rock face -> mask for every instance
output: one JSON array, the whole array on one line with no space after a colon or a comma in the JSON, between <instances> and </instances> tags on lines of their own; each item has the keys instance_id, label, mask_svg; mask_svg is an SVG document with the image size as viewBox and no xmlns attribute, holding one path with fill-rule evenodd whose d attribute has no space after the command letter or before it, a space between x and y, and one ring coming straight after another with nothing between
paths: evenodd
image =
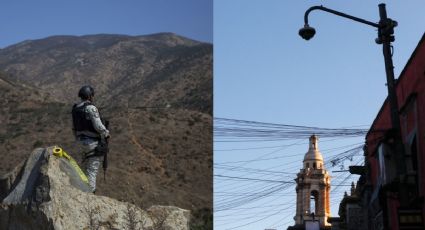
<instances>
[{"instance_id":1,"label":"rock face","mask_svg":"<svg viewBox=\"0 0 425 230\"><path fill-rule=\"evenodd\" d=\"M143 229L185 230L189 228L189 221L190 211L170 206L153 206L145 211L129 203L118 201L108 197L98 196L88 192L88 185L83 182L76 171L67 159L51 155L53 147L35 149L19 172L12 173L0 180L1 194L9 194L3 199L0 210L0 228L9 230L44 229ZM16 178L14 182L10 183L12 177Z\"/></svg>"}]
</instances>

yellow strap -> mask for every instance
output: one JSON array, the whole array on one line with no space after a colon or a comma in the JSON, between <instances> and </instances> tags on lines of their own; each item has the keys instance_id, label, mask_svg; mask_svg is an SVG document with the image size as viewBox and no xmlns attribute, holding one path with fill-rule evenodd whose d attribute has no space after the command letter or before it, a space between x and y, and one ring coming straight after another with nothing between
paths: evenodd
<instances>
[{"instance_id":1,"label":"yellow strap","mask_svg":"<svg viewBox=\"0 0 425 230\"><path fill-rule=\"evenodd\" d=\"M58 157L62 157L68 160L72 166L73 166L79 175L82 180L83 181L88 184L88 179L87 177L78 165L78 163L69 155L61 148L57 146L53 148L53 155L57 156Z\"/></svg>"}]
</instances>

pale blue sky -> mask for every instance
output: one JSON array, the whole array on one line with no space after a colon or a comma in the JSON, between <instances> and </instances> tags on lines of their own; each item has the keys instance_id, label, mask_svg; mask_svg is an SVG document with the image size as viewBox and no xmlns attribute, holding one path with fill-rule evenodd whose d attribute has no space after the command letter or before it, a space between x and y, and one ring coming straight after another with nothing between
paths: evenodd
<instances>
[{"instance_id":1,"label":"pale blue sky","mask_svg":"<svg viewBox=\"0 0 425 230\"><path fill-rule=\"evenodd\" d=\"M377 31L371 27L321 11L313 11L309 18L310 25L316 29L316 36L309 41L299 38L298 31L304 24L303 17L306 10L313 5L321 5L375 22L379 21L378 4L384 2L387 6L388 17L398 21L399 26L395 28L394 57L395 75L398 77L425 30L424 2L419 0L401 1L345 1L331 0L327 1L269 0L214 0L214 116L219 117L287 124L334 128L363 125L366 129L373 121L387 94L382 46L376 44ZM231 229L255 230L269 228L286 229L287 225L292 225L295 211L295 189L291 188L275 195L236 210L232 210L215 213L215 230ZM294 179L297 171L301 168L302 158L308 148L306 140L298 146L283 148L270 148L238 151L217 151L225 149L266 147L284 145L297 142L251 143L215 143L214 162L220 164L241 160L255 159L262 155L269 153L269 157L281 157L277 159L249 163L243 166L251 169L293 171L295 175L285 175L281 180ZM257 192L257 185L215 179L215 204L237 194ZM363 142L365 138L353 138L344 140L320 140L319 146L326 160L338 153L331 148ZM339 199L348 187L335 190L331 194L332 214L337 216ZM239 173L215 168L215 174L238 176L243 175ZM341 182L347 174L332 173L334 185ZM362 161L361 154L351 161L345 162L346 166ZM261 177L257 174L244 174L245 177ZM345 183L353 182L356 177L350 177ZM226 163L230 166L238 166L240 163ZM339 170L333 168L328 171Z\"/></svg>"},{"instance_id":2,"label":"pale blue sky","mask_svg":"<svg viewBox=\"0 0 425 230\"><path fill-rule=\"evenodd\" d=\"M0 19L1 23L0 36L0 48L25 40L42 38L53 35L80 35L104 33L117 34L140 35L162 32L171 32L197 40L208 42L212 42L212 11L213 5L212 0L128 0L124 1L112 0L74 0L70 1L62 0L42 0L38 1L26 0L0 1Z\"/></svg>"}]
</instances>

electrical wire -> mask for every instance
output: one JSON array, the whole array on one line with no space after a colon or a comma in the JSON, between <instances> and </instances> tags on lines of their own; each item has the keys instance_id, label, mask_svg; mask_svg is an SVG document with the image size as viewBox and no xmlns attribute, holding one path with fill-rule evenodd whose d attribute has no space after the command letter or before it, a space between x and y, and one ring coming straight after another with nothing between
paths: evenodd
<instances>
[{"instance_id":1,"label":"electrical wire","mask_svg":"<svg viewBox=\"0 0 425 230\"><path fill-rule=\"evenodd\" d=\"M349 127L335 129L277 124L221 118L214 118L214 144L224 143L228 148L215 149L214 152L222 152L226 151L232 153L239 151L263 149L276 149L251 159L246 159L214 163L214 212L215 222L221 223L213 226L232 226L228 230L241 228L248 225L268 219L281 213L290 208L295 208L295 201L288 203L279 202L285 196L295 197L295 178L298 171L302 166L300 159L286 161L292 157L301 157L305 154L285 154L285 149L298 145L305 144L305 140L314 134L327 141L334 139L338 141L348 138L364 137L368 130ZM357 164L364 160L361 156L363 146L362 142L328 149L337 153L330 155L326 149L327 156L324 162L325 168L344 167L345 162L349 160ZM341 194L339 188L352 186L347 181L353 175L345 173L341 173L332 177L331 203L340 201ZM258 146L245 148L239 144L236 149L229 146L232 142L259 143L266 141L297 141L286 145ZM270 167L260 167L265 162L279 162L278 159L286 159L285 163ZM289 214L269 226L275 226L293 217ZM294 221L290 220L281 225ZM279 205L275 205L278 200ZM287 209L277 209L283 207Z\"/></svg>"},{"instance_id":2,"label":"electrical wire","mask_svg":"<svg viewBox=\"0 0 425 230\"><path fill-rule=\"evenodd\" d=\"M259 142L268 141L291 140L301 139L302 140L309 138L311 134L315 134L323 138L338 137L350 137L365 136L368 130L366 129L342 128L324 128L304 126L281 124L277 124L243 120L223 118L214 118L214 142L253 142L251 141Z\"/></svg>"}]
</instances>

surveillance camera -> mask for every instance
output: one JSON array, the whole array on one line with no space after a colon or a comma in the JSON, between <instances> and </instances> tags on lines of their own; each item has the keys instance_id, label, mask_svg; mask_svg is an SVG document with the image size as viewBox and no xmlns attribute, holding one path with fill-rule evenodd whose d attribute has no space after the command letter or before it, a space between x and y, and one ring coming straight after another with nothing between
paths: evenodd
<instances>
[{"instance_id":1,"label":"surveillance camera","mask_svg":"<svg viewBox=\"0 0 425 230\"><path fill-rule=\"evenodd\" d=\"M304 27L299 30L299 34L302 38L306 40L310 40L315 34L315 30L312 26L311 28L307 23Z\"/></svg>"}]
</instances>

